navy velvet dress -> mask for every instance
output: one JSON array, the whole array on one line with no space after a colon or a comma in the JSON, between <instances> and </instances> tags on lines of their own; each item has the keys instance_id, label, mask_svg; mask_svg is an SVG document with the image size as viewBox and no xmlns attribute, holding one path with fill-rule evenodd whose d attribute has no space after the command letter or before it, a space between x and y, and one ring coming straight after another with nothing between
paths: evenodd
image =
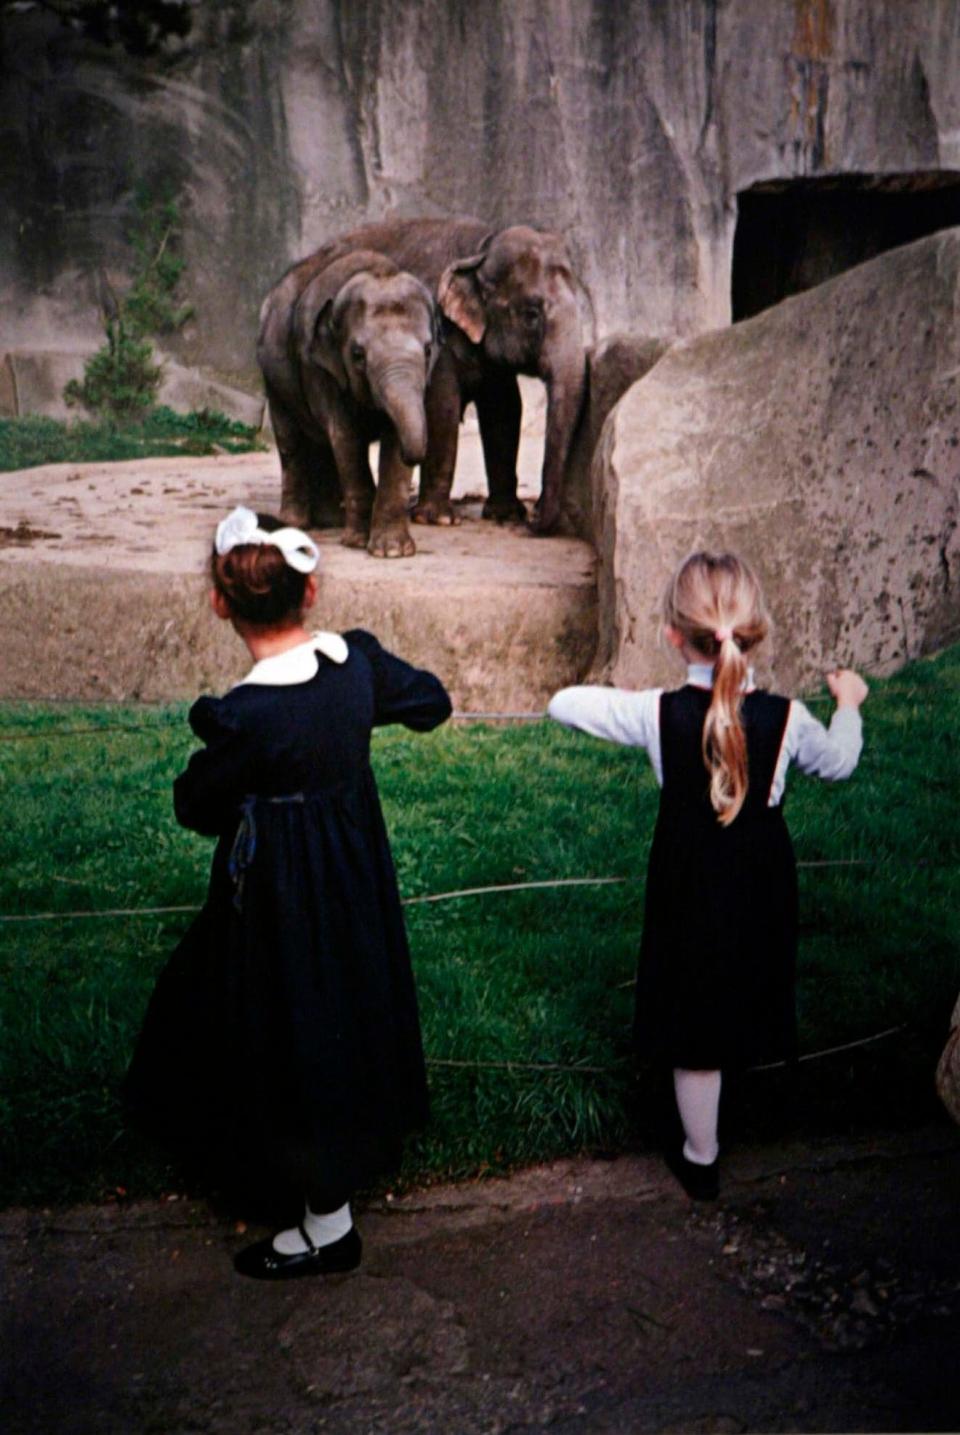
<instances>
[{"instance_id":1,"label":"navy velvet dress","mask_svg":"<svg viewBox=\"0 0 960 1435\"><path fill-rule=\"evenodd\" d=\"M767 805L790 710L789 700L757 690L745 695L741 710L747 745L749 787L743 806L733 823L722 827L709 800L709 778L702 757L702 733L712 693L689 685L661 695L659 715L663 783L648 870L645 915L636 993L635 1040L641 1056L663 1058L673 1067L696 1069L735 1068L796 1055L795 978L797 935L797 889L794 853L781 805Z\"/></svg>"},{"instance_id":2,"label":"navy velvet dress","mask_svg":"<svg viewBox=\"0 0 960 1435\"><path fill-rule=\"evenodd\" d=\"M341 665L317 652L317 673L307 681L279 686L241 684L221 699L201 698L190 711L190 725L204 744L174 785L175 812L182 825L217 838L207 901L158 980L126 1081L126 1102L139 1123L224 1176L267 1190L271 1182L309 1193L313 1202L335 1204L398 1162L403 1134L427 1117L428 1101L415 991L396 880L370 760L371 728L394 721L425 732L449 717L450 701L439 679L392 656L367 632L345 633L349 656Z\"/></svg>"}]
</instances>

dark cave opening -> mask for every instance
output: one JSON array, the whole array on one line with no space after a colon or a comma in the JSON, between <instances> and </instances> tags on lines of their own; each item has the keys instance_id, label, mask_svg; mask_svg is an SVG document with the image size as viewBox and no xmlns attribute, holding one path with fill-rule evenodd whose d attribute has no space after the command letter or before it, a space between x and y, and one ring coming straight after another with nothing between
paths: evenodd
<instances>
[{"instance_id":1,"label":"dark cave opening","mask_svg":"<svg viewBox=\"0 0 960 1435\"><path fill-rule=\"evenodd\" d=\"M951 170L879 176L863 174L760 183L738 194L738 218L734 240L732 274L732 315L734 322L751 316L791 295L812 287L880 253L948 227L960 226L960 173Z\"/></svg>"}]
</instances>

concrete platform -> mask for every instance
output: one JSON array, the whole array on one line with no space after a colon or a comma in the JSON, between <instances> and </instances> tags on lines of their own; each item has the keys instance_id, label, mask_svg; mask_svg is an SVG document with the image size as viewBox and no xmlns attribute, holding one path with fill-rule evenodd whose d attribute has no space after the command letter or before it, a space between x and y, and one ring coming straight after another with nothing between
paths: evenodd
<instances>
[{"instance_id":1,"label":"concrete platform","mask_svg":"<svg viewBox=\"0 0 960 1435\"><path fill-rule=\"evenodd\" d=\"M234 634L212 618L206 600L205 563L216 520L238 502L274 511L279 499L279 463L275 451L254 454L96 464L62 464L0 474L0 622L4 636L0 697L22 699L64 698L156 701L221 690L242 675L248 665ZM571 538L533 539L520 529L497 527L479 518L485 486L477 436L465 431L454 494L464 520L458 529L415 527L418 554L411 559L383 560L340 547L337 530L321 532L321 591L315 626L331 628L368 627L389 647L443 677L459 710L528 711L542 708L551 691L584 675L597 640L594 555L589 545ZM538 491L539 445L526 442L521 457L521 494L532 500Z\"/></svg>"}]
</instances>

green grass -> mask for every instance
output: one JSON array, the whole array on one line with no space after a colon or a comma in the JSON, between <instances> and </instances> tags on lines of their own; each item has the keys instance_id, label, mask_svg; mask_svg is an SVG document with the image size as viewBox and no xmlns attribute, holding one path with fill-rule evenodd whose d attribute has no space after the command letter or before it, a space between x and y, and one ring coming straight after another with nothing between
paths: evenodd
<instances>
[{"instance_id":1,"label":"green grass","mask_svg":"<svg viewBox=\"0 0 960 1435\"><path fill-rule=\"evenodd\" d=\"M434 1120L408 1151L405 1180L464 1175L583 1149L616 1149L636 1140L643 1090L629 1059L631 981L642 916L643 873L656 805L656 787L644 756L543 724L507 728L451 725L425 738L392 729L376 736L375 763L404 896L553 877L617 874L635 879L621 886L500 894L406 909L430 1062L540 1063L565 1070L430 1065ZM852 782L833 786L792 777L787 809L800 862L863 858L866 865L801 869L800 1045L809 1052L906 1022L919 1051L925 1090L960 979L955 923L960 901L956 796L960 785L960 649L954 649L875 686L866 710L867 747ZM183 1180L124 1132L115 1095L154 979L189 918L186 914L0 924L0 1200L48 1201L99 1195L120 1185L136 1196L158 1192ZM0 914L197 905L204 895L211 843L175 827L169 785L193 746L184 710L0 705ZM836 1084L836 1066L814 1065Z\"/></svg>"},{"instance_id":2,"label":"green grass","mask_svg":"<svg viewBox=\"0 0 960 1435\"><path fill-rule=\"evenodd\" d=\"M120 426L106 421L93 422L80 420L67 424L38 414L0 420L0 473L56 462L94 462L189 454L201 456L223 451L234 453L247 452L260 446L255 430L209 410L183 415L161 406L147 414L141 422Z\"/></svg>"}]
</instances>

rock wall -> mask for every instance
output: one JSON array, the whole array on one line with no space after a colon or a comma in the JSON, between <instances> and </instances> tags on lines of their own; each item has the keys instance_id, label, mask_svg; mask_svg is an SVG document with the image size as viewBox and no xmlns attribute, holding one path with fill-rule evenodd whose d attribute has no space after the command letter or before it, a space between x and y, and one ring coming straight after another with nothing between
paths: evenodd
<instances>
[{"instance_id":1,"label":"rock wall","mask_svg":"<svg viewBox=\"0 0 960 1435\"><path fill-rule=\"evenodd\" d=\"M764 651L765 675L787 691L818 685L824 670L840 664L882 674L960 637L960 260L960 228L891 251L743 323L676 344L618 403L604 427L592 466L598 537L600 640L596 664L599 676L630 687L676 681L681 670L660 644L660 596L676 564L694 548L734 549L757 566L771 606L775 630Z\"/></svg>"},{"instance_id":2,"label":"rock wall","mask_svg":"<svg viewBox=\"0 0 960 1435\"><path fill-rule=\"evenodd\" d=\"M801 176L960 171L960 6L948 0L450 0L235 0L195 5L191 34L150 59L137 59L86 40L39 5L7 6L0 17L0 349L81 347L100 341L99 322L89 276L101 262L120 284L130 261L124 236L136 184L173 186L185 214L189 288L198 315L179 342L178 358L232 372L251 372L258 300L289 261L348 225L386 215L477 213L496 223L530 218L563 231L592 293L598 337L617 329L676 338L728 322L737 193L755 184Z\"/></svg>"}]
</instances>

